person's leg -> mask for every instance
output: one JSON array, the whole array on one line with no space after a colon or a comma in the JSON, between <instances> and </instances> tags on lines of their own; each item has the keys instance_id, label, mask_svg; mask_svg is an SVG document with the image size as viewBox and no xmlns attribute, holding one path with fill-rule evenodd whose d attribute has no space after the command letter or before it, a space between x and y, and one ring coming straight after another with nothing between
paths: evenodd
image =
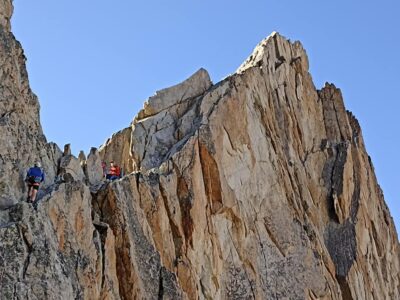
<instances>
[{"instance_id":1,"label":"person's leg","mask_svg":"<svg viewBox=\"0 0 400 300\"><path fill-rule=\"evenodd\" d=\"M27 201L29 202L31 198L32 188L32 186L30 185L28 185L28 192Z\"/></svg>"},{"instance_id":2,"label":"person's leg","mask_svg":"<svg viewBox=\"0 0 400 300\"><path fill-rule=\"evenodd\" d=\"M31 202L34 203L36 198L37 192L39 187L38 186L34 186L32 189Z\"/></svg>"},{"instance_id":3,"label":"person's leg","mask_svg":"<svg viewBox=\"0 0 400 300\"><path fill-rule=\"evenodd\" d=\"M34 200L35 194L36 196L36 192L35 188L36 188L33 184L30 189L30 201L33 202Z\"/></svg>"}]
</instances>

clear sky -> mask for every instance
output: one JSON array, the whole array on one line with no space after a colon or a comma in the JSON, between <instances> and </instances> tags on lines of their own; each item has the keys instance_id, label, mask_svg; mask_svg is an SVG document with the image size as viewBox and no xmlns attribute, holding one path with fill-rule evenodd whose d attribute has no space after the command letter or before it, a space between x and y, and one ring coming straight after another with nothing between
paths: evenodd
<instances>
[{"instance_id":1,"label":"clear sky","mask_svg":"<svg viewBox=\"0 0 400 300\"><path fill-rule=\"evenodd\" d=\"M311 73L318 89L327 81L332 82L342 90L347 108L353 112L360 121L368 152L372 158L379 181L398 228L400 224L399 188L400 184L399 140L400 78L400 0L309 1L277 0L212 0L192 1L176 0L116 1L94 0L40 0L34 1L14 0L15 11L12 23L15 36L21 41L28 59L28 69L32 88L39 97L41 105L41 121L48 140L57 142L61 147L66 143L72 143L73 153L101 145L111 134L127 126L149 96L157 90L180 82L201 67L206 67L215 83L233 72L252 51L256 44L273 31L277 31L288 38L302 42L309 56Z\"/></svg>"}]
</instances>

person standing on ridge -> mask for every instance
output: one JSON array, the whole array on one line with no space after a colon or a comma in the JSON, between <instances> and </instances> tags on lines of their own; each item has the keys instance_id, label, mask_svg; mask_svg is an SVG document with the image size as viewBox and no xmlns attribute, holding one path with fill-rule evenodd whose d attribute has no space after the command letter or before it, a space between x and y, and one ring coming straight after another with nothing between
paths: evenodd
<instances>
[{"instance_id":1,"label":"person standing on ridge","mask_svg":"<svg viewBox=\"0 0 400 300\"><path fill-rule=\"evenodd\" d=\"M39 162L35 162L34 166L29 169L27 173L25 181L27 182L28 186L28 194L27 201L31 203L34 203L36 198L37 192L39 189L40 183L44 181L45 179L45 175L41 168L41 163Z\"/></svg>"}]
</instances>

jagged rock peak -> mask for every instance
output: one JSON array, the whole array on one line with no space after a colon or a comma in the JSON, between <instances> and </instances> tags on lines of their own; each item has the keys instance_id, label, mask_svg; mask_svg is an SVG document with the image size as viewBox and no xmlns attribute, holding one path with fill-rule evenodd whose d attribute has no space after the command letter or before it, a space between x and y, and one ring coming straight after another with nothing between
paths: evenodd
<instances>
[{"instance_id":1,"label":"jagged rock peak","mask_svg":"<svg viewBox=\"0 0 400 300\"><path fill-rule=\"evenodd\" d=\"M200 95L212 86L212 82L208 73L205 69L201 68L187 79L181 83L174 86L157 91L154 96L151 97L145 102L144 107L138 114L136 120L140 120L147 117L154 115L173 106L183 102L189 99Z\"/></svg>"},{"instance_id":2,"label":"jagged rock peak","mask_svg":"<svg viewBox=\"0 0 400 300\"><path fill-rule=\"evenodd\" d=\"M8 31L12 30L11 29L11 22L10 24L11 17L13 13L13 5L12 0L0 0L0 25Z\"/></svg>"},{"instance_id":3,"label":"jagged rock peak","mask_svg":"<svg viewBox=\"0 0 400 300\"><path fill-rule=\"evenodd\" d=\"M308 58L303 47L299 41L292 43L287 39L278 33L274 32L259 43L255 48L252 53L242 64L236 71L238 73L242 73L249 68L254 67L261 67L274 72L277 69L283 64L292 64L300 59L303 69L308 71Z\"/></svg>"},{"instance_id":4,"label":"jagged rock peak","mask_svg":"<svg viewBox=\"0 0 400 300\"><path fill-rule=\"evenodd\" d=\"M194 134L201 124L208 123L208 119L221 98L225 95L231 93L232 87L240 80L236 79L254 67L261 69L268 81L272 90L279 90L288 83L292 83L296 88L296 96L300 97L303 88L302 79L309 76L308 71L308 59L305 51L299 41L292 43L278 33L274 32L257 46L250 57L243 63L235 73L213 86L206 70L201 69L181 83L157 92L155 96L149 98L144 107L135 118L132 124L131 153L133 160L133 169L142 171L157 167L172 155Z\"/></svg>"}]
</instances>

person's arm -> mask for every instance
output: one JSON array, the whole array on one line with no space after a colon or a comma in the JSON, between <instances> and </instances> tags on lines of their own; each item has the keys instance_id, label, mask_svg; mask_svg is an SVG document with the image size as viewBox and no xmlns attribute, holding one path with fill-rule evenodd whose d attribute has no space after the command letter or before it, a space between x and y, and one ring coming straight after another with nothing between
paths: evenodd
<instances>
[{"instance_id":1,"label":"person's arm","mask_svg":"<svg viewBox=\"0 0 400 300\"><path fill-rule=\"evenodd\" d=\"M45 179L45 174L42 170L42 178L41 182L43 182Z\"/></svg>"}]
</instances>

